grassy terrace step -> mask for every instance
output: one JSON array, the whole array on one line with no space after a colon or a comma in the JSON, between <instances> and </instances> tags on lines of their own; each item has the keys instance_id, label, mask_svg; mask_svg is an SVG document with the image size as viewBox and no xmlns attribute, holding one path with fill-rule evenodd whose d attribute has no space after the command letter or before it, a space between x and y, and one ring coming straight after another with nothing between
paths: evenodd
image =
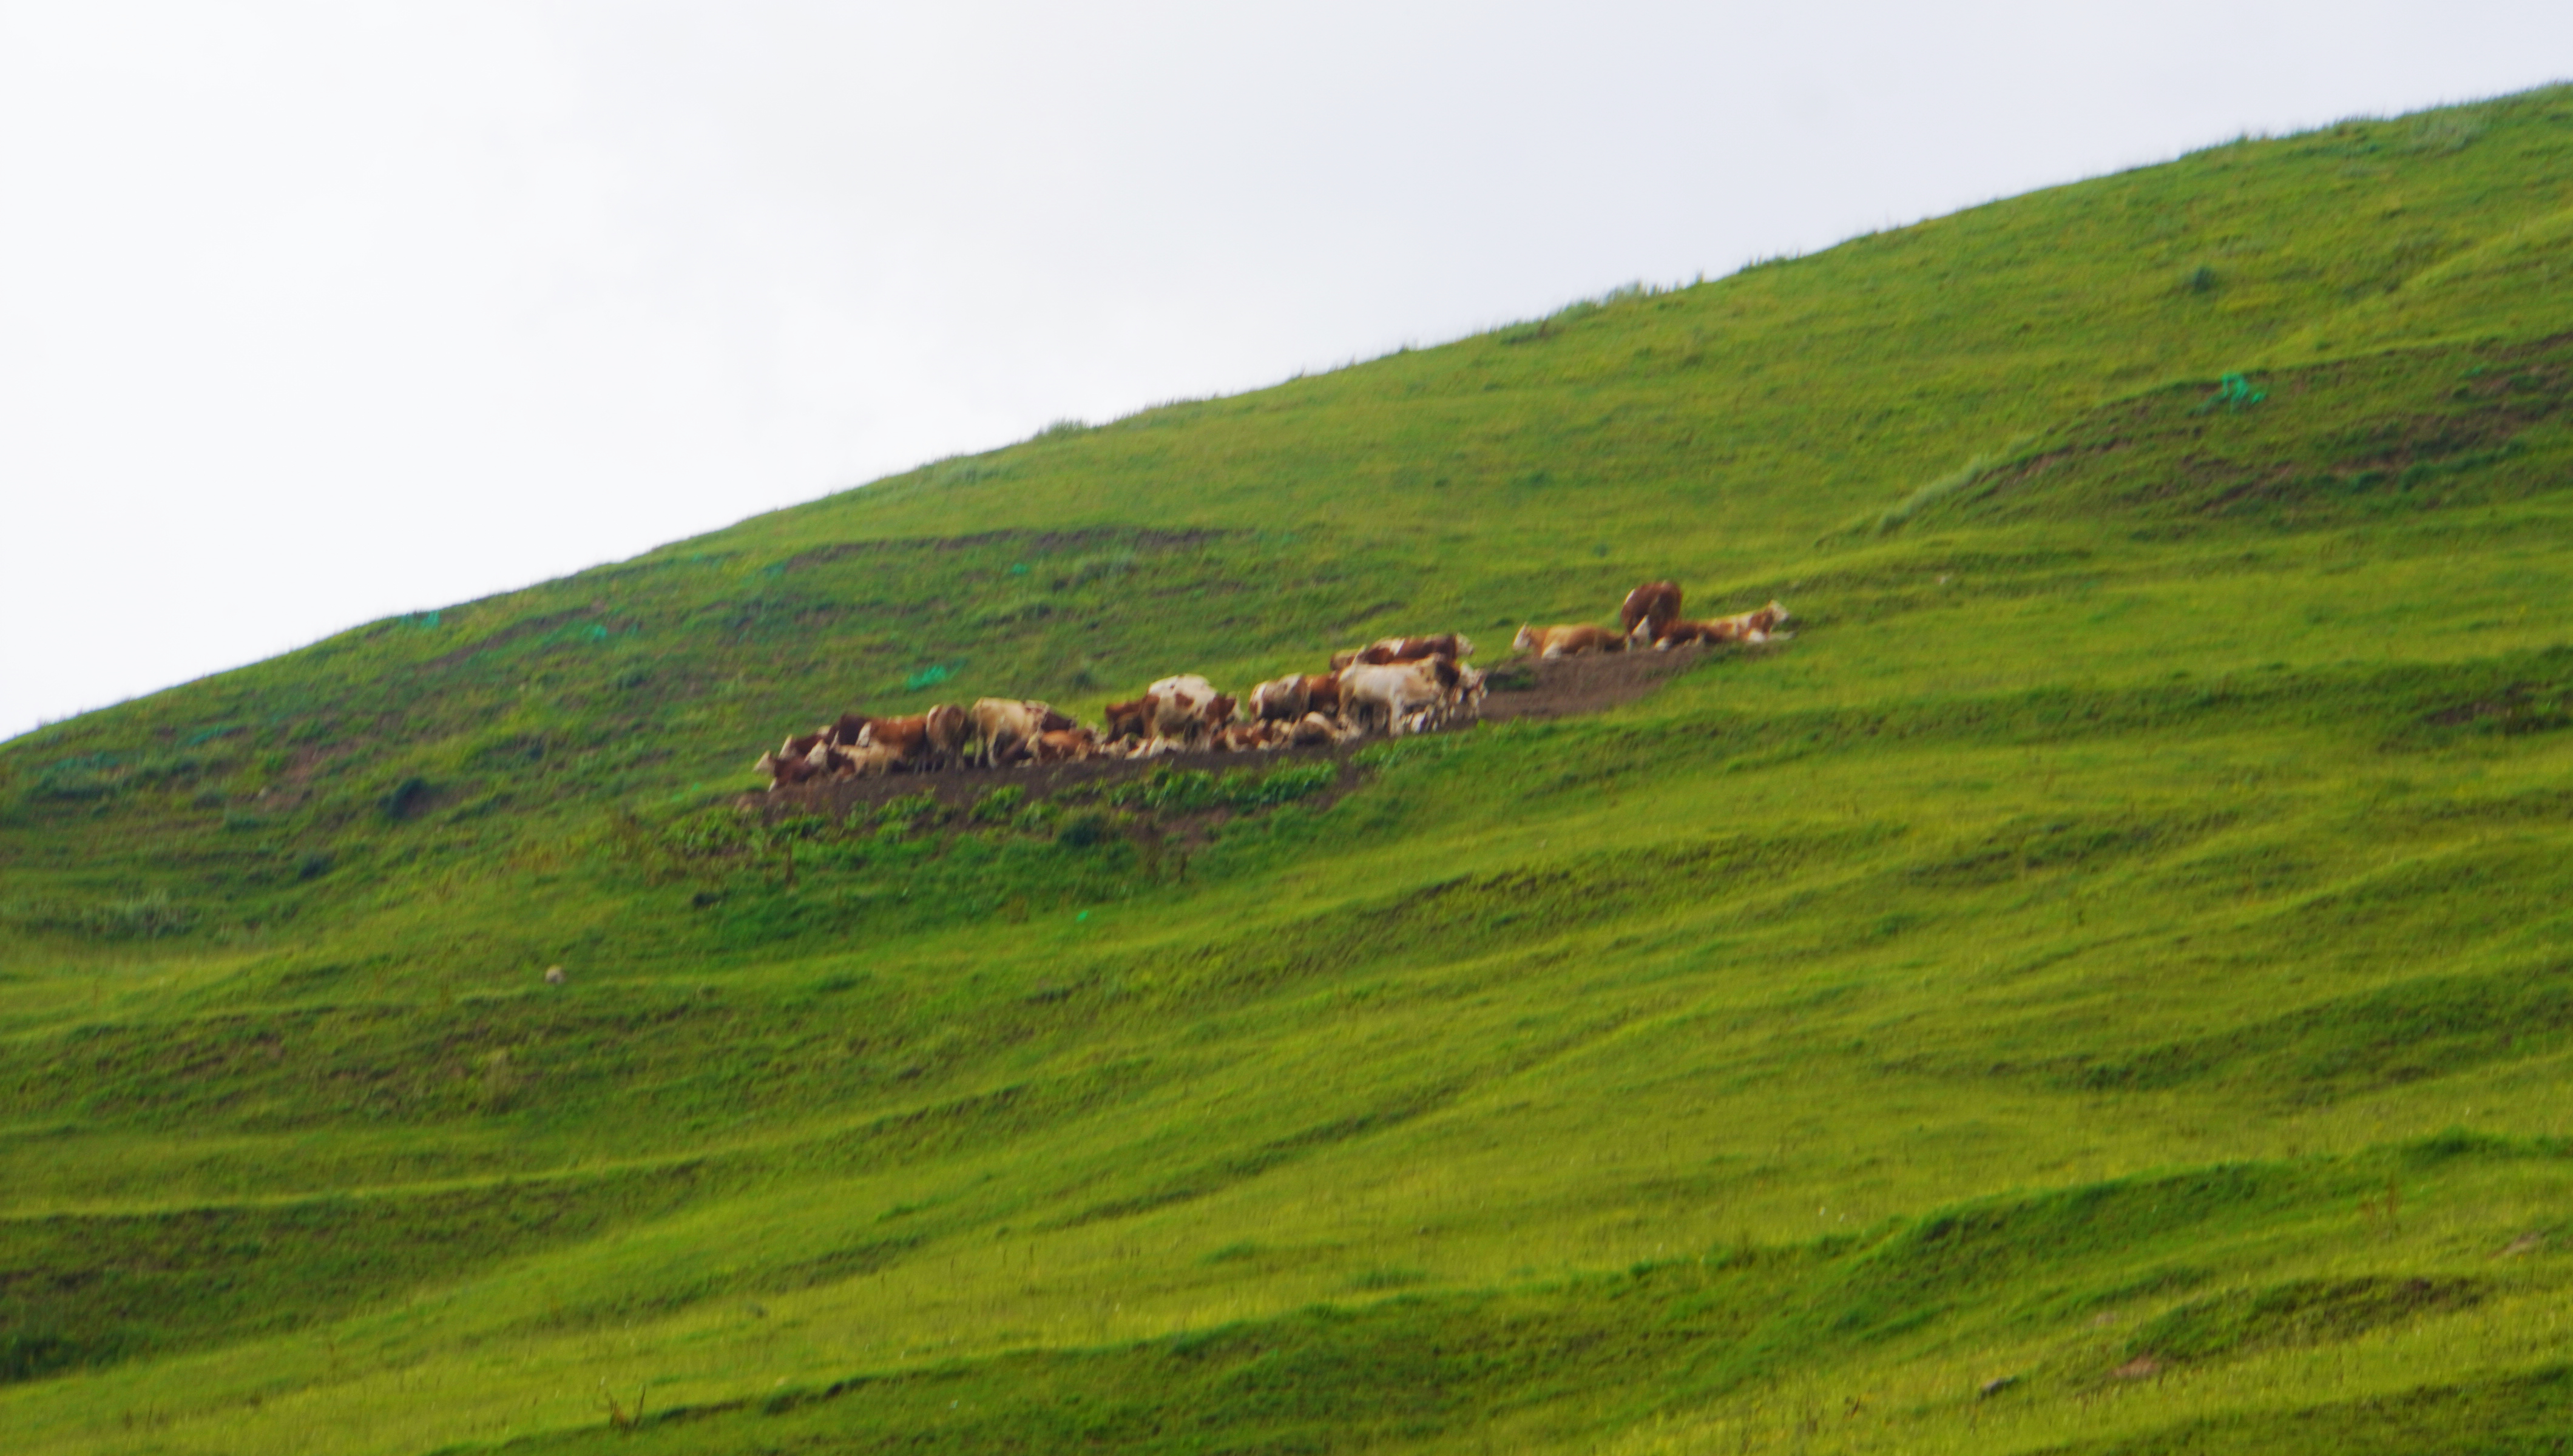
<instances>
[{"instance_id":1,"label":"grassy terrace step","mask_svg":"<svg viewBox=\"0 0 2573 1456\"><path fill-rule=\"evenodd\" d=\"M0 1425L18 1451L834 1450L2526 1450L2562 1427L2573 1007L2573 467L2560 265L2573 180L2573 93L2558 91L2212 151L1968 212L1684 291L1630 291L1493 335L953 460L530 589L385 623L0 744ZM1086 712L1169 670L1247 683L1381 631L1462 628L1495 652L1520 622L1601 618L1638 578L1681 578L1696 609L1790 602L1795 640L1692 662L1620 706L1229 772L737 807L759 749L842 709L1035 694Z\"/></svg>"}]
</instances>

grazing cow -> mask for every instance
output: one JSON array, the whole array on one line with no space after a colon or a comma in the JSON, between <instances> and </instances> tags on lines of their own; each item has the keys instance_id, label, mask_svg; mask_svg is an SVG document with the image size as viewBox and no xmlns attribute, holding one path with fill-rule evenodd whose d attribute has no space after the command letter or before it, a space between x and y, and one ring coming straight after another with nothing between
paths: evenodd
<instances>
[{"instance_id":1,"label":"grazing cow","mask_svg":"<svg viewBox=\"0 0 2573 1456\"><path fill-rule=\"evenodd\" d=\"M1030 754L1030 745L1042 732L1068 730L1076 726L1072 720L1039 700L979 699L970 711L975 734L980 742L979 760L987 767L1014 762Z\"/></svg>"},{"instance_id":2,"label":"grazing cow","mask_svg":"<svg viewBox=\"0 0 2573 1456\"><path fill-rule=\"evenodd\" d=\"M1259 684L1251 695L1253 718L1263 722L1295 722L1308 711L1310 693L1307 678L1299 673Z\"/></svg>"},{"instance_id":3,"label":"grazing cow","mask_svg":"<svg viewBox=\"0 0 2573 1456\"><path fill-rule=\"evenodd\" d=\"M873 720L865 715L851 712L842 714L834 723L824 726L819 732L820 739L835 746L846 747L854 746L861 742L868 724Z\"/></svg>"},{"instance_id":4,"label":"grazing cow","mask_svg":"<svg viewBox=\"0 0 2573 1456\"><path fill-rule=\"evenodd\" d=\"M1620 611L1623 634L1631 641L1656 642L1667 629L1679 619L1682 606L1682 588L1669 580L1641 584L1627 595Z\"/></svg>"},{"instance_id":5,"label":"grazing cow","mask_svg":"<svg viewBox=\"0 0 2573 1456\"><path fill-rule=\"evenodd\" d=\"M1095 732L1085 727L1041 731L1032 742L1033 760L1037 765L1079 761L1098 756L1100 749Z\"/></svg>"},{"instance_id":6,"label":"grazing cow","mask_svg":"<svg viewBox=\"0 0 2573 1456\"><path fill-rule=\"evenodd\" d=\"M1112 742L1131 740L1140 742L1151 735L1152 725L1158 711L1158 701L1151 693L1129 702L1108 704L1105 709L1107 739Z\"/></svg>"},{"instance_id":7,"label":"grazing cow","mask_svg":"<svg viewBox=\"0 0 2573 1456\"><path fill-rule=\"evenodd\" d=\"M1514 639L1514 650L1548 659L1594 652L1612 652L1624 649L1626 638L1603 628L1585 623L1542 627L1524 624Z\"/></svg>"},{"instance_id":8,"label":"grazing cow","mask_svg":"<svg viewBox=\"0 0 2573 1456\"><path fill-rule=\"evenodd\" d=\"M776 756L782 758L801 759L809 755L816 746L827 741L827 729L811 734L793 736L784 741Z\"/></svg>"},{"instance_id":9,"label":"grazing cow","mask_svg":"<svg viewBox=\"0 0 2573 1456\"><path fill-rule=\"evenodd\" d=\"M1351 664L1340 675L1344 716L1363 727L1382 717L1389 735L1398 736L1407 730L1406 721L1417 723L1424 708L1433 716L1447 708L1462 681L1461 672L1453 661L1439 656L1402 664Z\"/></svg>"}]
</instances>

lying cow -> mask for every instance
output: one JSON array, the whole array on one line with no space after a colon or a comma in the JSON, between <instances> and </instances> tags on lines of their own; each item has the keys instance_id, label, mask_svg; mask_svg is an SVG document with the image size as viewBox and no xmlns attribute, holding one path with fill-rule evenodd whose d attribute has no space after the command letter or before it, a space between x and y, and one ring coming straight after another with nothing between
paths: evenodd
<instances>
[{"instance_id":1,"label":"lying cow","mask_svg":"<svg viewBox=\"0 0 2573 1456\"><path fill-rule=\"evenodd\" d=\"M1515 651L1548 659L1598 652L1622 651L1626 645L1626 637L1595 625L1586 623L1551 626L1522 625L1512 644Z\"/></svg>"},{"instance_id":2,"label":"lying cow","mask_svg":"<svg viewBox=\"0 0 2573 1456\"><path fill-rule=\"evenodd\" d=\"M1442 657L1454 661L1471 656L1474 650L1472 642L1461 634L1451 632L1432 636L1383 638L1364 648L1334 652L1329 661L1335 671L1353 665L1388 665Z\"/></svg>"},{"instance_id":3,"label":"lying cow","mask_svg":"<svg viewBox=\"0 0 2573 1456\"><path fill-rule=\"evenodd\" d=\"M1640 585L1629 593L1621 607L1620 618L1623 634L1630 642L1655 643L1680 617L1682 606L1682 588L1672 581L1656 581Z\"/></svg>"},{"instance_id":4,"label":"lying cow","mask_svg":"<svg viewBox=\"0 0 2573 1456\"><path fill-rule=\"evenodd\" d=\"M1035 763L1040 765L1081 761L1100 755L1100 745L1094 731L1085 727L1041 731L1030 745Z\"/></svg>"},{"instance_id":5,"label":"lying cow","mask_svg":"<svg viewBox=\"0 0 2573 1456\"><path fill-rule=\"evenodd\" d=\"M1428 710L1432 720L1450 705L1462 679L1460 670L1450 658L1432 657L1405 664L1354 664L1342 670L1340 677L1344 717L1363 728L1381 719L1389 736L1415 730L1405 725L1419 722L1422 710Z\"/></svg>"},{"instance_id":6,"label":"lying cow","mask_svg":"<svg viewBox=\"0 0 2573 1456\"><path fill-rule=\"evenodd\" d=\"M1774 599L1763 607L1733 616L1705 621L1676 621L1654 642L1655 650L1666 650L1691 643L1753 645L1792 635L1777 630L1791 615L1782 603Z\"/></svg>"},{"instance_id":7,"label":"lying cow","mask_svg":"<svg viewBox=\"0 0 2573 1456\"><path fill-rule=\"evenodd\" d=\"M1348 741L1359 736L1359 729L1335 717L1316 711L1308 713L1286 731L1286 743L1296 747L1325 746Z\"/></svg>"},{"instance_id":8,"label":"lying cow","mask_svg":"<svg viewBox=\"0 0 2573 1456\"><path fill-rule=\"evenodd\" d=\"M980 742L977 758L986 768L1011 763L1033 754L1032 743L1044 732L1069 730L1077 726L1073 720L1041 701L986 698L976 701L970 713L974 736Z\"/></svg>"}]
</instances>

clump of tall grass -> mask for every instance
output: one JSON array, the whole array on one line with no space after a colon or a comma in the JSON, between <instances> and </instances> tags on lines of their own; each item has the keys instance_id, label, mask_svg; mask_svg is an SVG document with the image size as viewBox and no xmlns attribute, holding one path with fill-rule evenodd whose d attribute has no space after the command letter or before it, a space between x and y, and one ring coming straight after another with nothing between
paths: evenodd
<instances>
[{"instance_id":1,"label":"clump of tall grass","mask_svg":"<svg viewBox=\"0 0 2573 1456\"><path fill-rule=\"evenodd\" d=\"M1956 470L1920 486L1879 516L1874 527L1875 533L1882 535L1898 530L1922 510L1968 489L2008 464L2014 463L2032 439L2023 437L2000 451L1974 456Z\"/></svg>"},{"instance_id":2,"label":"clump of tall grass","mask_svg":"<svg viewBox=\"0 0 2573 1456\"><path fill-rule=\"evenodd\" d=\"M2452 113L2421 118L2412 128L2410 135L2403 144L2403 150L2421 155L2446 156L2462 150L2480 137L2487 128L2487 123L2481 116Z\"/></svg>"},{"instance_id":3,"label":"clump of tall grass","mask_svg":"<svg viewBox=\"0 0 2573 1456\"><path fill-rule=\"evenodd\" d=\"M0 923L24 932L47 932L100 940L150 940L184 935L195 928L199 918L195 909L174 901L166 891L156 890L135 897L90 904L53 900L21 901L0 908Z\"/></svg>"}]
</instances>

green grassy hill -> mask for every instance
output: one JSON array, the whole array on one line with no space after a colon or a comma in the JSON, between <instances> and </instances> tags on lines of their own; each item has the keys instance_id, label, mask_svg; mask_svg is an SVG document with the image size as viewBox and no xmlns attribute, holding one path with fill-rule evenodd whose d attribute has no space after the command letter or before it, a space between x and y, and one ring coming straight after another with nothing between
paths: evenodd
<instances>
[{"instance_id":1,"label":"green grassy hill","mask_svg":"<svg viewBox=\"0 0 2573 1456\"><path fill-rule=\"evenodd\" d=\"M0 1425L13 1451L2541 1451L2573 1416L2573 89L2211 151L1987 207L1676 292L1628 291L1496 334L949 461L528 590L371 627L0 744ZM1352 789L1306 763L1163 776L1089 794L760 819L732 808L760 748L850 706L894 712L1001 691L1090 708L1171 670L1243 684L1384 631L1464 628L1496 655L1518 622L1606 617L1635 580L1669 574L1706 609L1787 598L1804 630L1781 650L1714 658L1628 708L1372 747Z\"/></svg>"}]
</instances>

